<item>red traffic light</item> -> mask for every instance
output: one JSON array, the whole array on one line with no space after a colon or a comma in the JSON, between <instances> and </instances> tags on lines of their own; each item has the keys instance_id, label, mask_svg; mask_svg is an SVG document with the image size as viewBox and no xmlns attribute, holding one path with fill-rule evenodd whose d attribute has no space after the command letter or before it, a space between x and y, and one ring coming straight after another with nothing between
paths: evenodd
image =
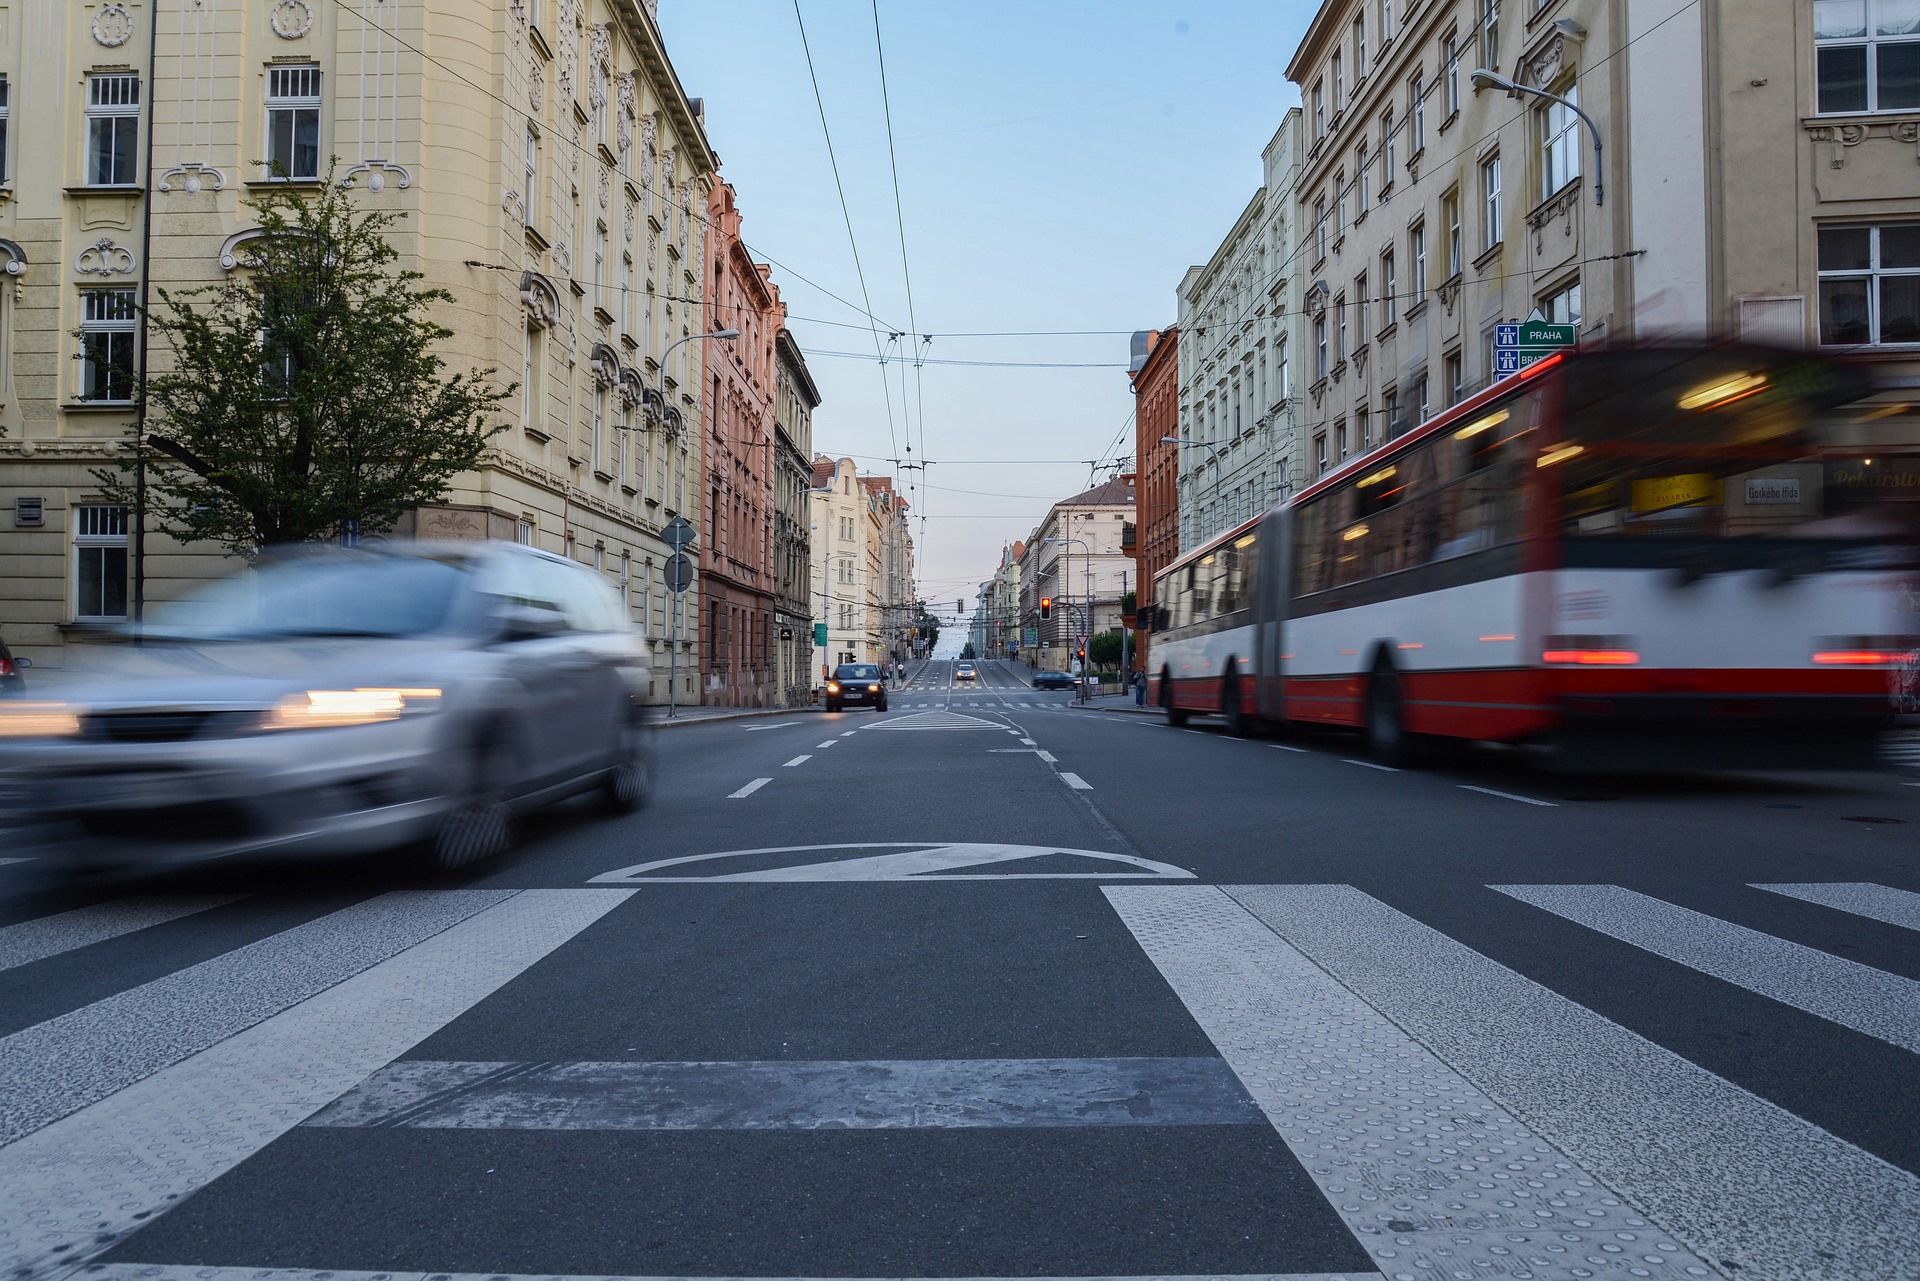
<instances>
[{"instance_id":1,"label":"red traffic light","mask_svg":"<svg viewBox=\"0 0 1920 1281\"><path fill-rule=\"evenodd\" d=\"M1050 597L1042 597L1040 604L1040 617L1044 620L1050 620L1051 616L1053 603Z\"/></svg>"}]
</instances>

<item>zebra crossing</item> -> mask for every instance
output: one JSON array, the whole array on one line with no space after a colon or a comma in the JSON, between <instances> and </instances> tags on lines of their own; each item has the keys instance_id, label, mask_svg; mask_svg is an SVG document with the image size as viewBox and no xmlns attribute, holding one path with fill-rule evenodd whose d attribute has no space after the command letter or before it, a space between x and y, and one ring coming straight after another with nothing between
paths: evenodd
<instances>
[{"instance_id":1,"label":"zebra crossing","mask_svg":"<svg viewBox=\"0 0 1920 1281\"><path fill-rule=\"evenodd\" d=\"M1762 1085L1737 1083L1560 991L1554 975L1522 972L1415 914L1349 884L1107 885L1098 892L1376 1268L1351 1277L1891 1278L1920 1276L1920 1177L1772 1099ZM466 889L379 894L0 1037L0 1268L17 1281L56 1281L111 1250L113 1274L137 1278L141 1227L374 1082L409 1051L557 955L592 966L596 923L644 906L647 889L631 886L550 890ZM1920 964L1898 974L1802 942L1849 935L1905 945L1920 933L1920 892L1858 880L1735 885L1778 911L1779 932L1620 885L1498 883L1482 887L1574 955L1598 935L1704 979L1878 1042L1895 1055L1920 1054ZM0 971L29 975L86 947L125 945L158 926L233 907L242 896L129 897L0 926ZM1920 1069L1889 1111L1920 1109ZM593 1123L546 1119L547 1128L572 1133ZM216 1259L270 1269L294 1261ZM931 1074L986 1070L949 1063Z\"/></svg>"}]
</instances>

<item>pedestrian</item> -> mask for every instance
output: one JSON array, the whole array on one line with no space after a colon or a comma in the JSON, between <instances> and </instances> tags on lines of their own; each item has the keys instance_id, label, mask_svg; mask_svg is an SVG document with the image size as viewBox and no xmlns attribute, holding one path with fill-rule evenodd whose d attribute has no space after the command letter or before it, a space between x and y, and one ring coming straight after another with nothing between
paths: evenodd
<instances>
[{"instance_id":1,"label":"pedestrian","mask_svg":"<svg viewBox=\"0 0 1920 1281\"><path fill-rule=\"evenodd\" d=\"M1143 672L1136 672L1133 676L1132 681L1134 693L1134 700L1137 706L1144 706L1146 699L1147 680Z\"/></svg>"}]
</instances>

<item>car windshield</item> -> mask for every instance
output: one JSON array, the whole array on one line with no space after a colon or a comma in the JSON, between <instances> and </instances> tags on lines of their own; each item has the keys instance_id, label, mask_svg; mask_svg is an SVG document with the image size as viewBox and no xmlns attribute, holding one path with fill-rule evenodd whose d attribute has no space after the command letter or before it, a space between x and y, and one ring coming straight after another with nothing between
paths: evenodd
<instances>
[{"instance_id":1,"label":"car windshield","mask_svg":"<svg viewBox=\"0 0 1920 1281\"><path fill-rule=\"evenodd\" d=\"M879 676L878 666L873 664L852 664L842 666L836 670L836 679L844 681L867 680L877 680Z\"/></svg>"},{"instance_id":2,"label":"car windshield","mask_svg":"<svg viewBox=\"0 0 1920 1281\"><path fill-rule=\"evenodd\" d=\"M464 572L457 563L416 556L341 554L296 558L259 565L154 608L144 633L167 638L198 640L246 640L297 637L403 637L436 632L447 626Z\"/></svg>"}]
</instances>

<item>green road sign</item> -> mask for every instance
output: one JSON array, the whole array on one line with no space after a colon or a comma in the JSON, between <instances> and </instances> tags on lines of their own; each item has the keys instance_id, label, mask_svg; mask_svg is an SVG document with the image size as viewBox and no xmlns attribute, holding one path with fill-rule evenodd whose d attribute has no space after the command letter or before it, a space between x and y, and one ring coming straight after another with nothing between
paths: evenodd
<instances>
[{"instance_id":1,"label":"green road sign","mask_svg":"<svg viewBox=\"0 0 1920 1281\"><path fill-rule=\"evenodd\" d=\"M814 645L824 648L828 643L828 625L823 622L816 622L813 627Z\"/></svg>"}]
</instances>

